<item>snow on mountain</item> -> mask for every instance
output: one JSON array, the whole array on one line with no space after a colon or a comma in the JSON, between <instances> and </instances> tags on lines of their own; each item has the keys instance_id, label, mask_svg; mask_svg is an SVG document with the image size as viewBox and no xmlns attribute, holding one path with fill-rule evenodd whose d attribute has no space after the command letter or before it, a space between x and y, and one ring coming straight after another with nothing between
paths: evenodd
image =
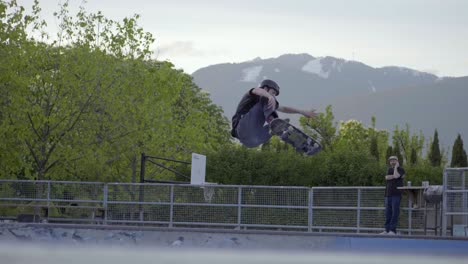
<instances>
[{"instance_id":1,"label":"snow on mountain","mask_svg":"<svg viewBox=\"0 0 468 264\"><path fill-rule=\"evenodd\" d=\"M400 71L404 72L405 73L410 74L416 77L420 76L422 73L418 71L407 68L401 67L399 67Z\"/></svg>"},{"instance_id":2,"label":"snow on mountain","mask_svg":"<svg viewBox=\"0 0 468 264\"><path fill-rule=\"evenodd\" d=\"M319 58L311 60L302 67L302 71L303 71L315 74L325 79L326 79L329 77L329 73L328 71L324 71L323 67L322 62L321 63L322 58Z\"/></svg>"},{"instance_id":3,"label":"snow on mountain","mask_svg":"<svg viewBox=\"0 0 468 264\"><path fill-rule=\"evenodd\" d=\"M246 61L247 62L258 62L262 61L262 58L260 57L255 57L254 59Z\"/></svg>"},{"instance_id":4,"label":"snow on mountain","mask_svg":"<svg viewBox=\"0 0 468 264\"><path fill-rule=\"evenodd\" d=\"M421 74L421 72L413 70L411 70L411 72L413 75L414 76L420 76Z\"/></svg>"},{"instance_id":5,"label":"snow on mountain","mask_svg":"<svg viewBox=\"0 0 468 264\"><path fill-rule=\"evenodd\" d=\"M341 72L343 64L341 61L341 63L339 62L338 64L336 60L334 60L332 64L332 68L338 70L336 71Z\"/></svg>"},{"instance_id":6,"label":"snow on mountain","mask_svg":"<svg viewBox=\"0 0 468 264\"><path fill-rule=\"evenodd\" d=\"M241 81L244 82L257 82L258 77L260 74L263 68L263 66L254 66L252 67L246 68L242 70L242 77Z\"/></svg>"},{"instance_id":7,"label":"snow on mountain","mask_svg":"<svg viewBox=\"0 0 468 264\"><path fill-rule=\"evenodd\" d=\"M368 82L370 86L371 91L374 93L376 92L376 89L371 80L368 80Z\"/></svg>"},{"instance_id":8,"label":"snow on mountain","mask_svg":"<svg viewBox=\"0 0 468 264\"><path fill-rule=\"evenodd\" d=\"M396 66L384 66L386 67L378 68L379 69L384 70L384 75L387 75L387 70L389 70L391 72L397 72L405 74L414 76L415 77L421 77L428 73L426 73L415 70L409 68Z\"/></svg>"}]
</instances>

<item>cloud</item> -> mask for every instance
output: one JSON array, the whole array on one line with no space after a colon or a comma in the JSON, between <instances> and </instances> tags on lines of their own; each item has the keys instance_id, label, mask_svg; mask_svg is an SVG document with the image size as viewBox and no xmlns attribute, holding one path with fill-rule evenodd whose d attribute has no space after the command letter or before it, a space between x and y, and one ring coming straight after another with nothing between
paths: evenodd
<instances>
[{"instance_id":1,"label":"cloud","mask_svg":"<svg viewBox=\"0 0 468 264\"><path fill-rule=\"evenodd\" d=\"M190 41L178 41L170 43L161 45L158 49L159 56L166 57L191 56L197 56L195 57L205 56L206 52L203 51L194 47L194 43Z\"/></svg>"},{"instance_id":2,"label":"cloud","mask_svg":"<svg viewBox=\"0 0 468 264\"><path fill-rule=\"evenodd\" d=\"M194 42L190 41L176 41L169 43L160 45L156 50L157 56L161 58L171 58L184 57L201 58L222 56L228 54L228 52L224 50L216 49L200 49L195 46Z\"/></svg>"}]
</instances>

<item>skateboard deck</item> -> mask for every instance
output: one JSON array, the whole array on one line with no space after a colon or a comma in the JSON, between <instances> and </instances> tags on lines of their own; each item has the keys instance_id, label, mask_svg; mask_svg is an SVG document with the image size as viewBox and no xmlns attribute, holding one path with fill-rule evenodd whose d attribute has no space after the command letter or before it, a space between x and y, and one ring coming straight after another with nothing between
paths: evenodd
<instances>
[{"instance_id":1,"label":"skateboard deck","mask_svg":"<svg viewBox=\"0 0 468 264\"><path fill-rule=\"evenodd\" d=\"M280 118L276 118L270 122L270 129L273 135L279 136L283 141L293 146L296 150L298 152L308 156L312 156L318 154L322 149L321 144L315 139L309 136L288 122Z\"/></svg>"}]
</instances>

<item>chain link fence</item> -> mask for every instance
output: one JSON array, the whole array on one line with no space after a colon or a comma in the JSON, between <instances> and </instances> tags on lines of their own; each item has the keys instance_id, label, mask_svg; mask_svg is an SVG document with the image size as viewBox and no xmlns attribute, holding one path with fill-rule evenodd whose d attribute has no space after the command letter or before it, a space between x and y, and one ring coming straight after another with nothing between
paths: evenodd
<instances>
[{"instance_id":1,"label":"chain link fence","mask_svg":"<svg viewBox=\"0 0 468 264\"><path fill-rule=\"evenodd\" d=\"M454 236L468 236L468 168L452 168L444 170L444 182L443 205L443 211L442 230L443 234L446 234Z\"/></svg>"},{"instance_id":2,"label":"chain link fence","mask_svg":"<svg viewBox=\"0 0 468 264\"><path fill-rule=\"evenodd\" d=\"M39 221L55 223L72 223L134 225L145 225L167 227L212 228L256 230L273 230L315 232L375 233L383 230L385 220L384 211L384 187L316 187L312 188L298 187L248 186L216 185L202 185L160 184L76 182L0 180L0 216L4 219ZM402 234L424 234L424 208L413 208L408 202L407 197L403 196L399 228Z\"/></svg>"}]
</instances>

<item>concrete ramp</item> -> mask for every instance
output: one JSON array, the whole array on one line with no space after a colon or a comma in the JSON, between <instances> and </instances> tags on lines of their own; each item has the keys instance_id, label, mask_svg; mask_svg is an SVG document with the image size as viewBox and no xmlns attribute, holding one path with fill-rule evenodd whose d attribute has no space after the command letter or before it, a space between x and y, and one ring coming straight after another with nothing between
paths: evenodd
<instances>
[{"instance_id":1,"label":"concrete ramp","mask_svg":"<svg viewBox=\"0 0 468 264\"><path fill-rule=\"evenodd\" d=\"M179 248L190 249L208 249L260 251L283 251L353 253L362 255L375 254L393 254L427 256L468 257L468 239L450 239L418 237L396 236L356 235L330 234L290 232L259 232L216 230L165 229L134 227L99 226L91 230L89 226L36 224L32 225L5 224L0 226L0 249L8 245L21 243L31 246L39 246L83 247L88 248L92 246L134 248L143 249L147 248L170 249L178 250Z\"/></svg>"}]
</instances>

